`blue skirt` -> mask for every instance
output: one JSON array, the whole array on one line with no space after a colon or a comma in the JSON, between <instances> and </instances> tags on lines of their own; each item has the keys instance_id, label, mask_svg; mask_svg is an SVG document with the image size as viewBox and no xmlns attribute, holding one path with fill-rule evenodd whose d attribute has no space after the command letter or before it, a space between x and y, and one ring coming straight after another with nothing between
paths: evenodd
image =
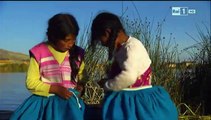
<instances>
[{"instance_id":1,"label":"blue skirt","mask_svg":"<svg viewBox=\"0 0 211 120\"><path fill-rule=\"evenodd\" d=\"M153 86L155 87L138 90L128 91L124 90L120 91L111 91L107 93L106 94L104 100L102 118L103 116L103 120L178 120L178 113L177 109L175 105L168 94L165 89L159 86Z\"/></svg>"},{"instance_id":2,"label":"blue skirt","mask_svg":"<svg viewBox=\"0 0 211 120\"><path fill-rule=\"evenodd\" d=\"M84 115L85 105L83 101L77 97L75 96L77 93L78 92L72 89L70 90L75 94L67 100L63 99L56 95L48 97L39 96L35 95L31 95L28 99L26 99L24 103L17 108L12 115L10 119L11 120L82 120L84 119Z\"/></svg>"}]
</instances>

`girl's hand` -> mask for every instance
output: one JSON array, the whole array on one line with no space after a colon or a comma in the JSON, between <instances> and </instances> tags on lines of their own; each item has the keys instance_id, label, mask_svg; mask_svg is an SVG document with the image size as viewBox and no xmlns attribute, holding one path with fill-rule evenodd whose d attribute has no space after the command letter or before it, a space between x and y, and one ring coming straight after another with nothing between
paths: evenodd
<instances>
[{"instance_id":1,"label":"girl's hand","mask_svg":"<svg viewBox=\"0 0 211 120\"><path fill-rule=\"evenodd\" d=\"M77 84L76 89L78 92L82 92L83 90L83 86L79 85L78 86Z\"/></svg>"},{"instance_id":2,"label":"girl's hand","mask_svg":"<svg viewBox=\"0 0 211 120\"><path fill-rule=\"evenodd\" d=\"M53 93L59 96L64 99L68 99L73 95L72 92L71 92L66 88L62 86L55 85L51 85L50 90L50 91L48 92Z\"/></svg>"},{"instance_id":3,"label":"girl's hand","mask_svg":"<svg viewBox=\"0 0 211 120\"><path fill-rule=\"evenodd\" d=\"M106 84L107 79L103 79L97 82L100 87L103 88L104 88L105 82Z\"/></svg>"},{"instance_id":4,"label":"girl's hand","mask_svg":"<svg viewBox=\"0 0 211 120\"><path fill-rule=\"evenodd\" d=\"M82 96L84 92L84 88L83 85L77 84L76 88L75 89L79 92L78 97L81 97Z\"/></svg>"}]
</instances>

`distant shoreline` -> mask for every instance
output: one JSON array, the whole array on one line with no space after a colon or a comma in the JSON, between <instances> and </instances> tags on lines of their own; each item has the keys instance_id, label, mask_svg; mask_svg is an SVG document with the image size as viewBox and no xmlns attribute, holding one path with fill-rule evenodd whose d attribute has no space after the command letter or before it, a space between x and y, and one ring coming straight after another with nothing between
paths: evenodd
<instances>
[{"instance_id":1,"label":"distant shoreline","mask_svg":"<svg viewBox=\"0 0 211 120\"><path fill-rule=\"evenodd\" d=\"M17 62L11 61L13 62L9 61L4 62L6 61L3 62L1 59L0 61L0 73L16 72L26 72L28 70L29 62L30 61L15 61Z\"/></svg>"}]
</instances>

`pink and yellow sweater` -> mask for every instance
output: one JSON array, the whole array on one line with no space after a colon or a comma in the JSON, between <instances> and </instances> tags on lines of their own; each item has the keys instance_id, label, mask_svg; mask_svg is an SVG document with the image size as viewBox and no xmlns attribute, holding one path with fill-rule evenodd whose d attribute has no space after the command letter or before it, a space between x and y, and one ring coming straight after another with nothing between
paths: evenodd
<instances>
[{"instance_id":1,"label":"pink and yellow sweater","mask_svg":"<svg viewBox=\"0 0 211 120\"><path fill-rule=\"evenodd\" d=\"M68 51L63 53L57 51L52 47L51 46L44 43L41 43L30 49L30 53L33 57L30 58L30 63L29 68L27 73L26 84L27 89L33 93L34 94L43 96L47 96L51 95L49 93L50 85L61 85L67 88L73 88L77 85L76 84L75 82L71 81L71 69L69 61L69 53ZM81 78L83 69L84 69L84 63L82 62L82 58L79 58L79 62L77 62L77 65L80 66L78 76L78 78Z\"/></svg>"}]
</instances>

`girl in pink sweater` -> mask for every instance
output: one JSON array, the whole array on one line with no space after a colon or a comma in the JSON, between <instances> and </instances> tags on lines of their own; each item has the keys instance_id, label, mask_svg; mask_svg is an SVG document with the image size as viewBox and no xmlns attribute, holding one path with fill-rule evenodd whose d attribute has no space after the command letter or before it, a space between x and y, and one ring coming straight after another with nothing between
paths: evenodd
<instances>
[{"instance_id":1,"label":"girl in pink sweater","mask_svg":"<svg viewBox=\"0 0 211 120\"><path fill-rule=\"evenodd\" d=\"M71 120L83 120L84 110L85 106L82 100L78 96L79 93L77 85L80 79L80 76L83 70L84 64L83 65L84 50L81 48L75 45L76 38L80 29L76 20L72 15L68 14L64 14L60 13L62 14L57 14L50 19L48 23L47 35L48 39L46 42L43 42L36 45L30 50L30 63L29 68L27 73L26 84L27 89L32 92L32 95L20 106L17 109L13 114L10 119L13 120Z\"/></svg>"}]
</instances>

